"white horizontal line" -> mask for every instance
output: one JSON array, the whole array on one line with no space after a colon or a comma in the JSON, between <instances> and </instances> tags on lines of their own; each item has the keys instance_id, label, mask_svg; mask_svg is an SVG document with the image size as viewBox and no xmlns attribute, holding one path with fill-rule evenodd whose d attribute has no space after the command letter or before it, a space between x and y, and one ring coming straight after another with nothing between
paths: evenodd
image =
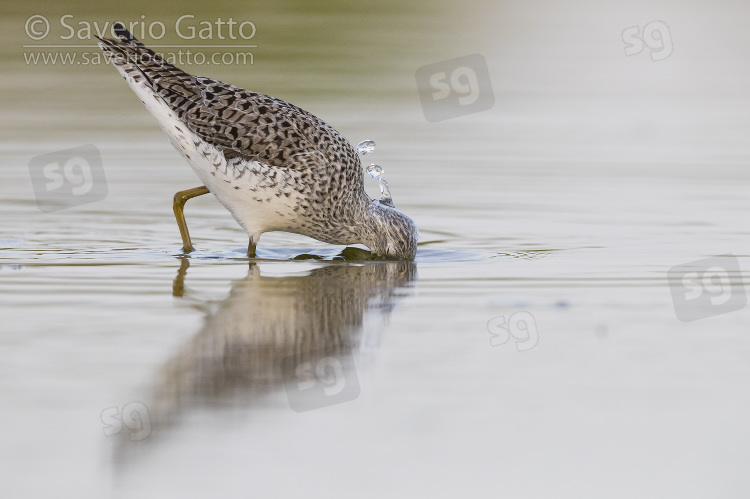
<instances>
[{"instance_id":1,"label":"white horizontal line","mask_svg":"<svg viewBox=\"0 0 750 499\"><path fill-rule=\"evenodd\" d=\"M150 45L147 47L152 48L154 47L159 48L257 48L257 45ZM23 45L22 48L93 48L98 47L98 45Z\"/></svg>"}]
</instances>

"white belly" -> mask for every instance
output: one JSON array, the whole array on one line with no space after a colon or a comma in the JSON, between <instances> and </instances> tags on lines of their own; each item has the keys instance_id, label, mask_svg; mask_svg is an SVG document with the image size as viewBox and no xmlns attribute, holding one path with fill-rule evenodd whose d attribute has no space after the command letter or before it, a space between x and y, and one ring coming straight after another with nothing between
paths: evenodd
<instances>
[{"instance_id":1,"label":"white belly","mask_svg":"<svg viewBox=\"0 0 750 499\"><path fill-rule=\"evenodd\" d=\"M268 174L271 170L270 166L254 162L232 162L228 164L223 155L216 147L202 140L187 128L161 98L153 92L143 80L137 82L125 72L120 70L127 82L149 111L155 117L173 145L185 158L203 183L246 231L257 241L263 232L278 230L297 232L300 222L293 209L297 202L299 194L293 190L289 190L289 196L279 194L278 187L269 187ZM282 184L286 173L276 170L277 183Z\"/></svg>"}]
</instances>

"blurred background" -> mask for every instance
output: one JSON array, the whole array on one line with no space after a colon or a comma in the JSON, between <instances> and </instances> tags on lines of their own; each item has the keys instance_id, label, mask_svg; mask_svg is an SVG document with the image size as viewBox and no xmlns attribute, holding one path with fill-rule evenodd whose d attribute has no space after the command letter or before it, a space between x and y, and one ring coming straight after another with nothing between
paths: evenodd
<instances>
[{"instance_id":1,"label":"blurred background","mask_svg":"<svg viewBox=\"0 0 750 499\"><path fill-rule=\"evenodd\" d=\"M747 497L750 315L746 309L747 226L750 144L749 4L737 1L400 2L276 1L151 3L5 1L0 5L1 112L0 129L0 426L0 463L5 491L12 497L145 497L222 495L376 497L388 495L510 497ZM171 208L173 194L199 182L113 67L100 58L93 34L115 21L135 23L134 35L161 53L183 53L182 69L286 100L323 118L354 144L368 138L378 143L372 160L383 166L396 205L420 225L420 249L415 265L334 261L342 249L290 234L264 234L255 262L243 257L247 236L214 198L191 199L185 212L198 252L184 259ZM43 156L91 144L105 177L91 201L45 205L32 172ZM338 361L346 388L340 398L298 399L287 372L327 370L331 359ZM220 36L219 26L230 19L245 24L246 40ZM474 80L481 92L473 104L450 103L471 92ZM679 273L698 269L694 290ZM367 178L367 191L377 196L377 182ZM435 98L441 88L449 88L449 100Z\"/></svg>"},{"instance_id":2,"label":"blurred background","mask_svg":"<svg viewBox=\"0 0 750 499\"><path fill-rule=\"evenodd\" d=\"M93 7L72 2L64 6L10 1L2 5L2 86L5 96L3 134L6 140L43 140L98 133L108 140L116 134L144 134L151 120L117 84L110 67L83 63L83 52L96 52L93 36L80 41L80 29L110 26L114 19L137 24L135 32L165 34L157 39L143 36L144 43L164 45L218 44L240 45L242 40L219 40L216 19L250 20L256 27L250 51L229 49L221 53L252 52L252 64L197 64L194 58L186 58L185 69L288 100L330 119L345 132L361 123L388 119L394 132L480 139L471 150L445 148L458 159L474 154L510 152L541 157L609 158L615 147L619 159L651 160L656 153L687 159L716 158L716 145L725 146L723 159L745 153L743 132L747 124L743 109L747 75L741 64L748 49L742 28L745 3L725 1L709 9L705 2L498 2L494 4L437 2L421 3L376 2L365 5L347 2L317 2L314 6L295 2L224 2L213 5L187 3L177 12L170 5L100 3ZM424 122L413 75L419 66L478 52L487 59L497 103L488 113L438 125ZM633 27L643 28L654 20L664 23L669 30L666 50L644 47L642 52L626 57L627 41L623 32ZM44 51L27 46L64 43L89 46L60 52L80 54L76 64L27 64L28 55ZM26 32L26 21L38 14L49 20L49 35L36 42ZM175 23L184 15L193 16L179 23L187 34L213 22L212 39L181 40ZM66 130L74 112L85 117L74 130ZM350 123L336 113L356 115L358 121ZM213 50L193 49L210 57ZM666 59L652 61L652 51ZM42 25L29 24L28 29L42 30ZM543 138L545 149L534 145Z\"/></svg>"}]
</instances>

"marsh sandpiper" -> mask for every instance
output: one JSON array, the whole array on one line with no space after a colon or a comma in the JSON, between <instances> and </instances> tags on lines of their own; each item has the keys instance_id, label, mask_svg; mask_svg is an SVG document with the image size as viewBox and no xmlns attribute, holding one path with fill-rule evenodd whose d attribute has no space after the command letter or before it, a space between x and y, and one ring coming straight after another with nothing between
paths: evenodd
<instances>
[{"instance_id":1,"label":"marsh sandpiper","mask_svg":"<svg viewBox=\"0 0 750 499\"><path fill-rule=\"evenodd\" d=\"M302 109L278 99L208 78L191 75L172 65L132 36L121 23L114 24L115 38L100 38L99 45L162 128L175 148L182 154L202 182L201 186L176 193L173 206L186 254L193 250L183 211L186 200L211 192L249 234L248 256L254 257L259 238L264 232L283 231L305 235L330 244L362 244L368 247L376 258L411 260L415 259L418 230L412 219L392 207L392 202L371 199L365 191L363 169L356 151L342 135L322 120Z\"/></svg>"}]
</instances>

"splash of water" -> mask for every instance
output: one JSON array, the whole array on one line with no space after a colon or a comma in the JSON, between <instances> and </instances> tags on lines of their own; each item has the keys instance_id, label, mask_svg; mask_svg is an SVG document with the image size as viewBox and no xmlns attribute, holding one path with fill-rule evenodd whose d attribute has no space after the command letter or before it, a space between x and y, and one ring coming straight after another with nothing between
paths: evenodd
<instances>
[{"instance_id":1,"label":"splash of water","mask_svg":"<svg viewBox=\"0 0 750 499\"><path fill-rule=\"evenodd\" d=\"M357 145L357 150L360 155L368 155L374 153L375 147L375 142L371 140L364 140Z\"/></svg>"},{"instance_id":2,"label":"splash of water","mask_svg":"<svg viewBox=\"0 0 750 499\"><path fill-rule=\"evenodd\" d=\"M379 182L379 185L381 193L381 197L379 201L386 206L395 207L392 200L388 185L384 178L383 179L384 172L383 168L379 165L375 164L371 164L366 169L367 173L373 178L377 178Z\"/></svg>"},{"instance_id":3,"label":"splash of water","mask_svg":"<svg viewBox=\"0 0 750 499\"><path fill-rule=\"evenodd\" d=\"M395 208L388 185L383 177L384 171L380 165L375 164L371 164L366 168L366 172L373 178L378 178L381 194L380 203L387 206ZM371 140L366 140L359 143L357 147L358 153L363 156L368 155L373 153L375 149L375 142Z\"/></svg>"},{"instance_id":4,"label":"splash of water","mask_svg":"<svg viewBox=\"0 0 750 499\"><path fill-rule=\"evenodd\" d=\"M378 179L382 178L384 171L380 165L375 164L371 164L366 168L366 172L373 178L378 178Z\"/></svg>"}]
</instances>

